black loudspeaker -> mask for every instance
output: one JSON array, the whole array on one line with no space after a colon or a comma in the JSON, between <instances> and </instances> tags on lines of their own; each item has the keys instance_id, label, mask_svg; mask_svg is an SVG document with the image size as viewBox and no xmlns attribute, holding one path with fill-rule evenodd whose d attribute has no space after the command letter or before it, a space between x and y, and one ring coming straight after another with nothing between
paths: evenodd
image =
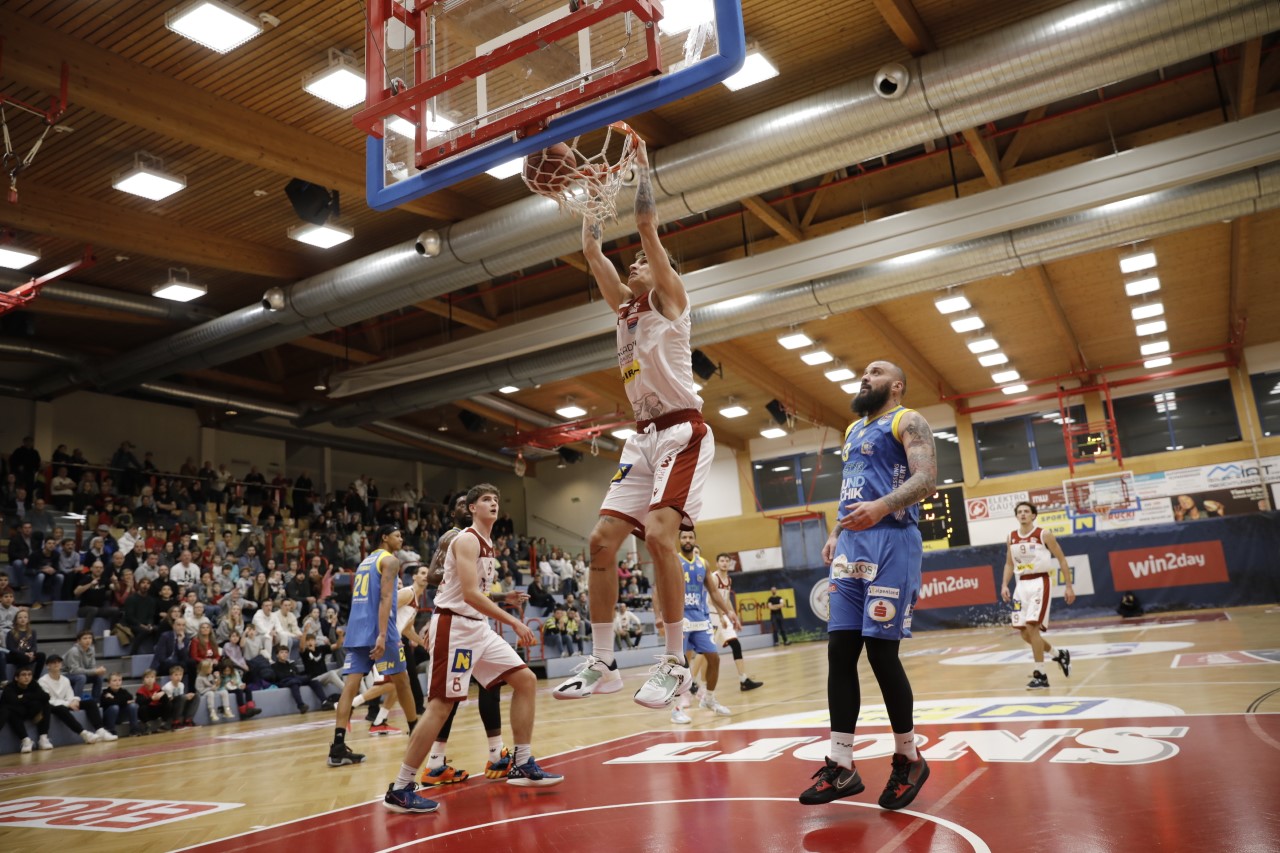
<instances>
[{"instance_id":1,"label":"black loudspeaker","mask_svg":"<svg viewBox=\"0 0 1280 853\"><path fill-rule=\"evenodd\" d=\"M786 426L788 421L787 413L783 404L778 399L774 399L765 405L767 410L775 422L781 426Z\"/></svg>"},{"instance_id":2,"label":"black loudspeaker","mask_svg":"<svg viewBox=\"0 0 1280 853\"><path fill-rule=\"evenodd\" d=\"M582 460L583 456L582 452L578 451L566 446L563 446L558 449L558 454L561 460L567 464L574 464Z\"/></svg>"},{"instance_id":3,"label":"black loudspeaker","mask_svg":"<svg viewBox=\"0 0 1280 853\"><path fill-rule=\"evenodd\" d=\"M696 349L691 352L691 364L694 374L705 382L721 372L720 366L716 364L700 350Z\"/></svg>"},{"instance_id":4,"label":"black loudspeaker","mask_svg":"<svg viewBox=\"0 0 1280 853\"><path fill-rule=\"evenodd\" d=\"M461 410L458 416L465 429L471 432L482 432L486 424L485 418L470 411L466 410Z\"/></svg>"},{"instance_id":5,"label":"black loudspeaker","mask_svg":"<svg viewBox=\"0 0 1280 853\"><path fill-rule=\"evenodd\" d=\"M323 225L332 218L339 218L339 191L330 191L325 187L294 178L286 185L285 191L297 216L304 221L317 225Z\"/></svg>"}]
</instances>

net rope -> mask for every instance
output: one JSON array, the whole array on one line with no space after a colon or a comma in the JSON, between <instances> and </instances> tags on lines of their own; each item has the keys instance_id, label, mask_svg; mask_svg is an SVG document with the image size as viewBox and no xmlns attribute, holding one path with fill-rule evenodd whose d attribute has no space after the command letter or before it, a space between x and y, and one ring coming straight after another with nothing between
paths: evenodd
<instances>
[{"instance_id":1,"label":"net rope","mask_svg":"<svg viewBox=\"0 0 1280 853\"><path fill-rule=\"evenodd\" d=\"M635 160L641 142L638 134L622 121L607 125L599 151L588 149L580 136L565 143L573 159L572 166L544 151L539 159L526 158L522 175L525 184L531 191L552 199L560 208L596 222L617 218L617 198L622 187L633 181Z\"/></svg>"}]
</instances>

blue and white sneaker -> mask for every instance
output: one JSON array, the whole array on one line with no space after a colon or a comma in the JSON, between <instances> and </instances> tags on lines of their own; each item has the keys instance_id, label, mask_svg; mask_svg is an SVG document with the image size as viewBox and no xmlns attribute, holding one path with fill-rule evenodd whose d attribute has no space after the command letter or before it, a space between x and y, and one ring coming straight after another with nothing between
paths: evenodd
<instances>
[{"instance_id":1,"label":"blue and white sneaker","mask_svg":"<svg viewBox=\"0 0 1280 853\"><path fill-rule=\"evenodd\" d=\"M437 811L440 804L417 794L419 786L414 782L405 787L396 789L394 783L389 786L383 801L384 807L392 811L407 813L431 813Z\"/></svg>"},{"instance_id":2,"label":"blue and white sneaker","mask_svg":"<svg viewBox=\"0 0 1280 853\"><path fill-rule=\"evenodd\" d=\"M547 772L538 766L535 759L531 756L525 763L519 766L512 766L507 775L507 783L512 785L526 787L543 787L556 785L564 781L564 776Z\"/></svg>"}]
</instances>

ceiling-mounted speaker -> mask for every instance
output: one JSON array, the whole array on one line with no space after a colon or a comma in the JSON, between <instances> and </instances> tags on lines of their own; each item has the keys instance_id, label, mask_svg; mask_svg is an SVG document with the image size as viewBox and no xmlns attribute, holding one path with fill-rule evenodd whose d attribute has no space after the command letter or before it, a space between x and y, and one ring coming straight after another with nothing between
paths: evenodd
<instances>
[{"instance_id":1,"label":"ceiling-mounted speaker","mask_svg":"<svg viewBox=\"0 0 1280 853\"><path fill-rule=\"evenodd\" d=\"M774 399L767 403L765 408L776 423L781 426L786 426L788 422L788 415L785 407L778 399Z\"/></svg>"},{"instance_id":2,"label":"ceiling-mounted speaker","mask_svg":"<svg viewBox=\"0 0 1280 853\"><path fill-rule=\"evenodd\" d=\"M718 374L722 375L720 366L715 363L699 349L694 349L691 354L691 364L694 374L705 382L709 380L714 376Z\"/></svg>"},{"instance_id":3,"label":"ceiling-mounted speaker","mask_svg":"<svg viewBox=\"0 0 1280 853\"><path fill-rule=\"evenodd\" d=\"M482 432L486 424L485 418L468 410L461 410L458 416L465 429L471 432Z\"/></svg>"},{"instance_id":4,"label":"ceiling-mounted speaker","mask_svg":"<svg viewBox=\"0 0 1280 853\"><path fill-rule=\"evenodd\" d=\"M286 194L291 203L296 214L303 221L317 225L324 225L332 218L336 219L340 216L338 191L332 191L320 185L294 178L285 187Z\"/></svg>"},{"instance_id":5,"label":"ceiling-mounted speaker","mask_svg":"<svg viewBox=\"0 0 1280 853\"><path fill-rule=\"evenodd\" d=\"M582 460L583 453L566 446L563 446L558 449L558 454L562 461L568 464L574 464Z\"/></svg>"}]
</instances>

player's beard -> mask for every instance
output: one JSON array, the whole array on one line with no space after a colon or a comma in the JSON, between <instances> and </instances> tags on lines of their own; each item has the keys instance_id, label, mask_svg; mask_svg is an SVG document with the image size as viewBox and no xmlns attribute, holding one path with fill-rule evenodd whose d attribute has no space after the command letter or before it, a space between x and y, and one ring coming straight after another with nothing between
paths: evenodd
<instances>
[{"instance_id":1,"label":"player's beard","mask_svg":"<svg viewBox=\"0 0 1280 853\"><path fill-rule=\"evenodd\" d=\"M681 553L687 558L692 556L694 553L694 545L686 549L683 545L680 548Z\"/></svg>"},{"instance_id":2,"label":"player's beard","mask_svg":"<svg viewBox=\"0 0 1280 853\"><path fill-rule=\"evenodd\" d=\"M869 386L865 393L860 391L851 402L851 410L858 415L867 416L877 411L887 402L889 395L889 388L886 384L878 390Z\"/></svg>"}]
</instances>

